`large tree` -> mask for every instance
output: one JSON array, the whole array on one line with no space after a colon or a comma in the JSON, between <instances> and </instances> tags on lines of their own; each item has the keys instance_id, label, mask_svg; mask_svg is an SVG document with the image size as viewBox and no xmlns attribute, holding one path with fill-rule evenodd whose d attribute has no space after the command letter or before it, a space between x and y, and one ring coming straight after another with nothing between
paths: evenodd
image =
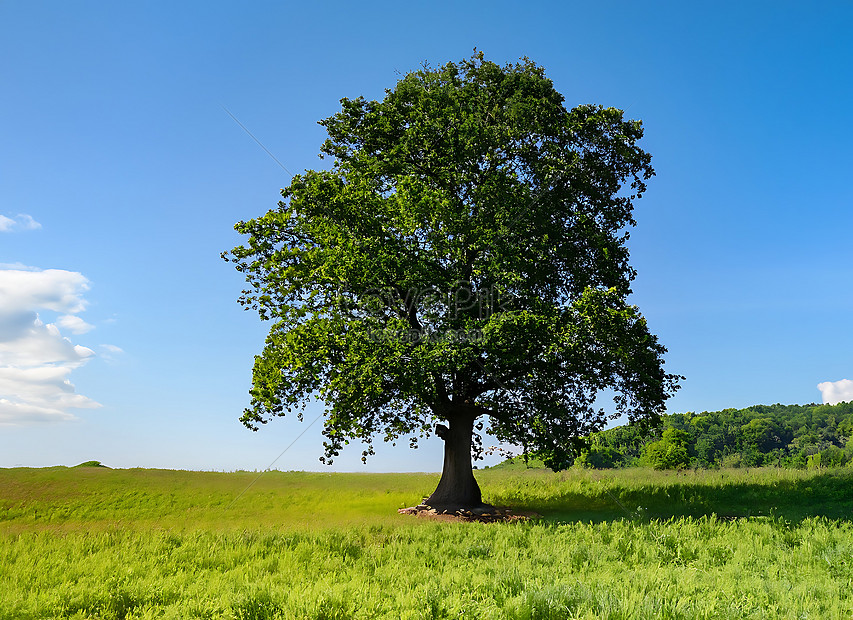
<instances>
[{"instance_id":1,"label":"large tree","mask_svg":"<svg viewBox=\"0 0 853 620\"><path fill-rule=\"evenodd\" d=\"M485 420L492 435L538 453L555 470L570 464L577 440L624 413L632 421L656 422L680 377L663 372L663 348L636 307L627 302L634 273L626 246L634 203L653 174L649 155L636 145L642 134L641 122L625 120L620 110L585 104L569 110L542 68L528 60L501 67L478 54L463 61L407 74L379 101L344 98L340 112L320 122L328 134L320 155L331 158L331 168L295 175L275 210L235 226L249 240L223 256L245 274L249 286L239 301L272 323L264 349L254 362L251 402L241 421L254 430L274 417L301 411L313 395L325 402L325 463L353 439L366 443L365 458L373 453L371 439L379 433L387 441L436 435L444 441L444 470L438 486L426 503L436 508L475 507L483 503L471 468ZM602 392L615 398L610 413L596 406Z\"/></svg>"}]
</instances>

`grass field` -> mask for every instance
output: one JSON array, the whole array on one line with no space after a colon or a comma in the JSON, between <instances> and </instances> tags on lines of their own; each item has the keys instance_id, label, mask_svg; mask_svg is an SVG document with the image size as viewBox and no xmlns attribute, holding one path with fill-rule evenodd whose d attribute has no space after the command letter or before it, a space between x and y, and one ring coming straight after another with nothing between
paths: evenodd
<instances>
[{"instance_id":1,"label":"grass field","mask_svg":"<svg viewBox=\"0 0 853 620\"><path fill-rule=\"evenodd\" d=\"M434 474L331 474L295 472L258 474L88 468L0 469L0 619L53 618L520 618L851 618L853 604L853 471L733 470L668 473L643 470L551 472L512 466L477 471L486 502L540 512L544 519L528 524L437 523L396 514L396 508L416 504L438 481Z\"/></svg>"}]
</instances>

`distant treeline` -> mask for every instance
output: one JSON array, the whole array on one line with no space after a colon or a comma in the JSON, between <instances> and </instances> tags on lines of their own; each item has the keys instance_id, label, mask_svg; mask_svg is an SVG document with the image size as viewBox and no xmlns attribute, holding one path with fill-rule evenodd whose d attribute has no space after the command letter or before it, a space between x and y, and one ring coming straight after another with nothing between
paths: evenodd
<instances>
[{"instance_id":1,"label":"distant treeline","mask_svg":"<svg viewBox=\"0 0 853 620\"><path fill-rule=\"evenodd\" d=\"M776 466L798 468L841 467L853 461L853 401L836 405L758 405L743 409L727 409L715 412L689 413L665 415L661 427L651 434L643 434L638 427L630 425L613 428L591 436L589 447L575 460L576 464L596 468L608 468L644 465L659 469Z\"/></svg>"}]
</instances>

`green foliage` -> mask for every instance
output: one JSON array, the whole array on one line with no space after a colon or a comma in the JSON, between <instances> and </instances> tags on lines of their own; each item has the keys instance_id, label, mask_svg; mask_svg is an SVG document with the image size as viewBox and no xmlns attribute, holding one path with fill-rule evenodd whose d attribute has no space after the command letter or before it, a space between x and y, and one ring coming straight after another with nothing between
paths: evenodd
<instances>
[{"instance_id":1,"label":"green foliage","mask_svg":"<svg viewBox=\"0 0 853 620\"><path fill-rule=\"evenodd\" d=\"M99 461L91 460L93 461L87 461L75 466L76 467L107 467L104 465Z\"/></svg>"},{"instance_id":2,"label":"green foliage","mask_svg":"<svg viewBox=\"0 0 853 620\"><path fill-rule=\"evenodd\" d=\"M661 431L664 436L670 429L679 430L684 449L663 443L663 436L644 433L640 427L628 425L594 434L590 439L593 446L608 446L607 459L599 459L600 467L621 467L635 465L642 461L652 466L674 459L675 467L756 467L768 465L798 468L838 467L847 465L853 456L853 445L850 441L850 430L853 426L853 403L842 403L837 405L758 405L744 409L728 409L716 412L672 414L663 416ZM578 464L587 464L583 458ZM655 460L649 460L651 454Z\"/></svg>"},{"instance_id":3,"label":"green foliage","mask_svg":"<svg viewBox=\"0 0 853 620\"><path fill-rule=\"evenodd\" d=\"M635 224L631 210L653 174L649 155L636 146L643 133L640 121L625 120L620 110L586 104L569 110L542 68L528 60L501 67L481 55L408 74L380 101L343 98L341 111L319 123L329 132L321 152L332 159L332 169L295 175L277 208L235 227L248 241L225 255L246 276L248 287L240 302L272 323L264 350L255 360L251 404L241 419L250 429L296 410L318 394L328 409L324 430L327 462L351 440L363 441L370 456L372 437L428 436L436 420L470 421L486 415L492 434L535 451L554 469L569 466L575 439L603 427L609 416L593 405L597 394L610 388L615 394L616 416L656 421L680 378L663 372L663 348L627 297L635 272L628 262L627 228Z\"/></svg>"},{"instance_id":4,"label":"green foliage","mask_svg":"<svg viewBox=\"0 0 853 620\"><path fill-rule=\"evenodd\" d=\"M583 451L579 455L575 460L575 464L583 467L587 467L595 469L602 469L615 467L621 456L617 450L608 446L593 446Z\"/></svg>"},{"instance_id":5,"label":"green foliage","mask_svg":"<svg viewBox=\"0 0 853 620\"><path fill-rule=\"evenodd\" d=\"M644 448L641 461L646 464L656 469L680 469L688 466L690 459L688 453L688 433L674 428L668 428L664 431L661 439L647 444Z\"/></svg>"},{"instance_id":6,"label":"green foliage","mask_svg":"<svg viewBox=\"0 0 853 620\"><path fill-rule=\"evenodd\" d=\"M845 465L851 460L850 455L843 450L835 446L832 446L808 457L806 466L810 469L817 469L831 467L839 467Z\"/></svg>"}]
</instances>

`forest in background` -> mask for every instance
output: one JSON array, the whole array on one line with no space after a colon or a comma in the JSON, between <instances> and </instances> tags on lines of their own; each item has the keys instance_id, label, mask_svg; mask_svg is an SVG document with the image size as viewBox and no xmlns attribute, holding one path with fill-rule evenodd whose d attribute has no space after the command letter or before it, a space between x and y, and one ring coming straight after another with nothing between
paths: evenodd
<instances>
[{"instance_id":1,"label":"forest in background","mask_svg":"<svg viewBox=\"0 0 853 620\"><path fill-rule=\"evenodd\" d=\"M620 426L597 433L589 437L589 445L574 461L578 465L599 469L636 466L647 466L662 469L777 466L806 469L845 466L853 460L853 401L833 405L757 405L743 409L732 408L714 412L665 414L661 427L650 434L633 425Z\"/></svg>"}]
</instances>

